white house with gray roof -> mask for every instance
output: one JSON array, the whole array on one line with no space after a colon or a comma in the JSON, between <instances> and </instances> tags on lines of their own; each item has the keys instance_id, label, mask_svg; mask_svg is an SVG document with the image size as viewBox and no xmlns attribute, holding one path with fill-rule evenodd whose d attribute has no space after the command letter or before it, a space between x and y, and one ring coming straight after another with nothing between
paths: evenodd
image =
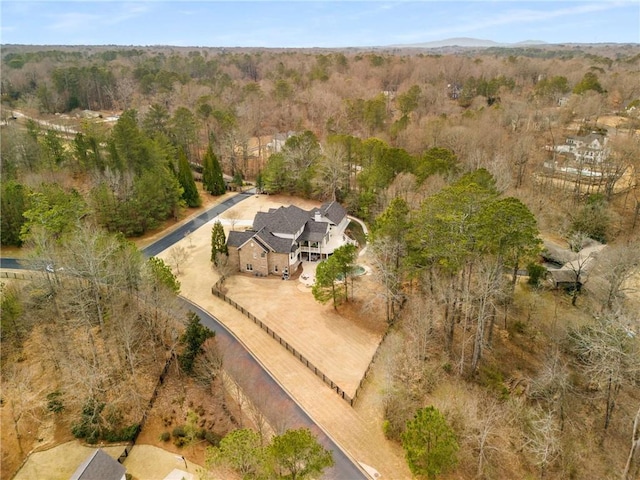
<instances>
[{"instance_id":1,"label":"white house with gray roof","mask_svg":"<svg viewBox=\"0 0 640 480\"><path fill-rule=\"evenodd\" d=\"M554 150L559 153L566 154L573 157L577 164L596 165L601 163L608 157L609 151L607 147L607 137L600 133L593 132L583 136L568 136L564 144L555 146Z\"/></svg>"},{"instance_id":2,"label":"white house with gray roof","mask_svg":"<svg viewBox=\"0 0 640 480\"><path fill-rule=\"evenodd\" d=\"M252 229L244 231L230 231L227 242L230 260L242 272L252 273L258 276L276 275L287 276L295 271L302 261L317 261L328 257L339 247L347 243L357 243L345 233L349 220L346 212L340 204L334 201L308 211L292 205L258 213L254 218Z\"/></svg>"}]
</instances>

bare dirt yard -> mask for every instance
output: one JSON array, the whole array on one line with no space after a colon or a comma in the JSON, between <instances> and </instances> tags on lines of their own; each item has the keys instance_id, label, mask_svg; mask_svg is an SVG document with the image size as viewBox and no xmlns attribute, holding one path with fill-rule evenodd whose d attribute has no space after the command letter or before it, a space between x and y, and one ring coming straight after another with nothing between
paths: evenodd
<instances>
[{"instance_id":1,"label":"bare dirt yard","mask_svg":"<svg viewBox=\"0 0 640 480\"><path fill-rule=\"evenodd\" d=\"M313 298L305 270L298 270L286 282L275 276L259 278L245 274L232 275L224 282L224 293L266 324L350 395L353 396L375 352L384 332L385 324L379 305L371 301L375 283L370 273L356 278L349 287L352 297L352 302L335 310L331 304L321 305ZM211 288L220 276L211 268L210 255L211 227L207 225L192 233L173 247L158 255L172 266L172 249L180 248L187 252L186 258L180 263L178 276L183 294L197 303L199 298L206 299L211 298ZM232 229L244 229L251 225L256 213L285 205L295 205L306 210L320 205L316 202L287 196L255 195L222 213L219 219L224 226L226 235ZM366 267L366 255L357 259ZM303 268L312 269L315 264L305 264Z\"/></svg>"}]
</instances>

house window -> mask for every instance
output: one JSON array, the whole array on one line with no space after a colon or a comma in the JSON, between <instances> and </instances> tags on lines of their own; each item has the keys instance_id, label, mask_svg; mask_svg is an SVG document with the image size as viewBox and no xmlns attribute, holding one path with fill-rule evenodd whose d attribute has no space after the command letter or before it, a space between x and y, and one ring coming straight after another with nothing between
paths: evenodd
<instances>
[{"instance_id":1,"label":"house window","mask_svg":"<svg viewBox=\"0 0 640 480\"><path fill-rule=\"evenodd\" d=\"M266 253L264 252L261 253L261 258L264 258L266 255Z\"/></svg>"},{"instance_id":2,"label":"house window","mask_svg":"<svg viewBox=\"0 0 640 480\"><path fill-rule=\"evenodd\" d=\"M253 271L253 267L252 264L247 264L246 266L246 270L249 271Z\"/></svg>"}]
</instances>

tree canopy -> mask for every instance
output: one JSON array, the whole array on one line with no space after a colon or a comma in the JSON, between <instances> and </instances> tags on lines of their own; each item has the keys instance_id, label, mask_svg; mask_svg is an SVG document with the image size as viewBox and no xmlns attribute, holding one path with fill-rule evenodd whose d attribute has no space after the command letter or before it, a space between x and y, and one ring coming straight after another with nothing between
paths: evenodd
<instances>
[{"instance_id":1,"label":"tree canopy","mask_svg":"<svg viewBox=\"0 0 640 480\"><path fill-rule=\"evenodd\" d=\"M416 475L434 479L439 475L448 471L457 464L458 443L454 432L448 424L444 416L433 405L418 410L413 419L407 422L406 429L402 436L402 443L410 469Z\"/></svg>"}]
</instances>

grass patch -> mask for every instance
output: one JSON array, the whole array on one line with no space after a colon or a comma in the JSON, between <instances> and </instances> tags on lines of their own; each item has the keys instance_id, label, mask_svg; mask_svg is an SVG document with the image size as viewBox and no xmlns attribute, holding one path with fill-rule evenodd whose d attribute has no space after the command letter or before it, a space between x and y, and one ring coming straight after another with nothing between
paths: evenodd
<instances>
[{"instance_id":1,"label":"grass patch","mask_svg":"<svg viewBox=\"0 0 640 480\"><path fill-rule=\"evenodd\" d=\"M366 244L367 239L362 226L358 222L350 221L347 227L346 232L347 234L357 241L359 246L362 247Z\"/></svg>"}]
</instances>

